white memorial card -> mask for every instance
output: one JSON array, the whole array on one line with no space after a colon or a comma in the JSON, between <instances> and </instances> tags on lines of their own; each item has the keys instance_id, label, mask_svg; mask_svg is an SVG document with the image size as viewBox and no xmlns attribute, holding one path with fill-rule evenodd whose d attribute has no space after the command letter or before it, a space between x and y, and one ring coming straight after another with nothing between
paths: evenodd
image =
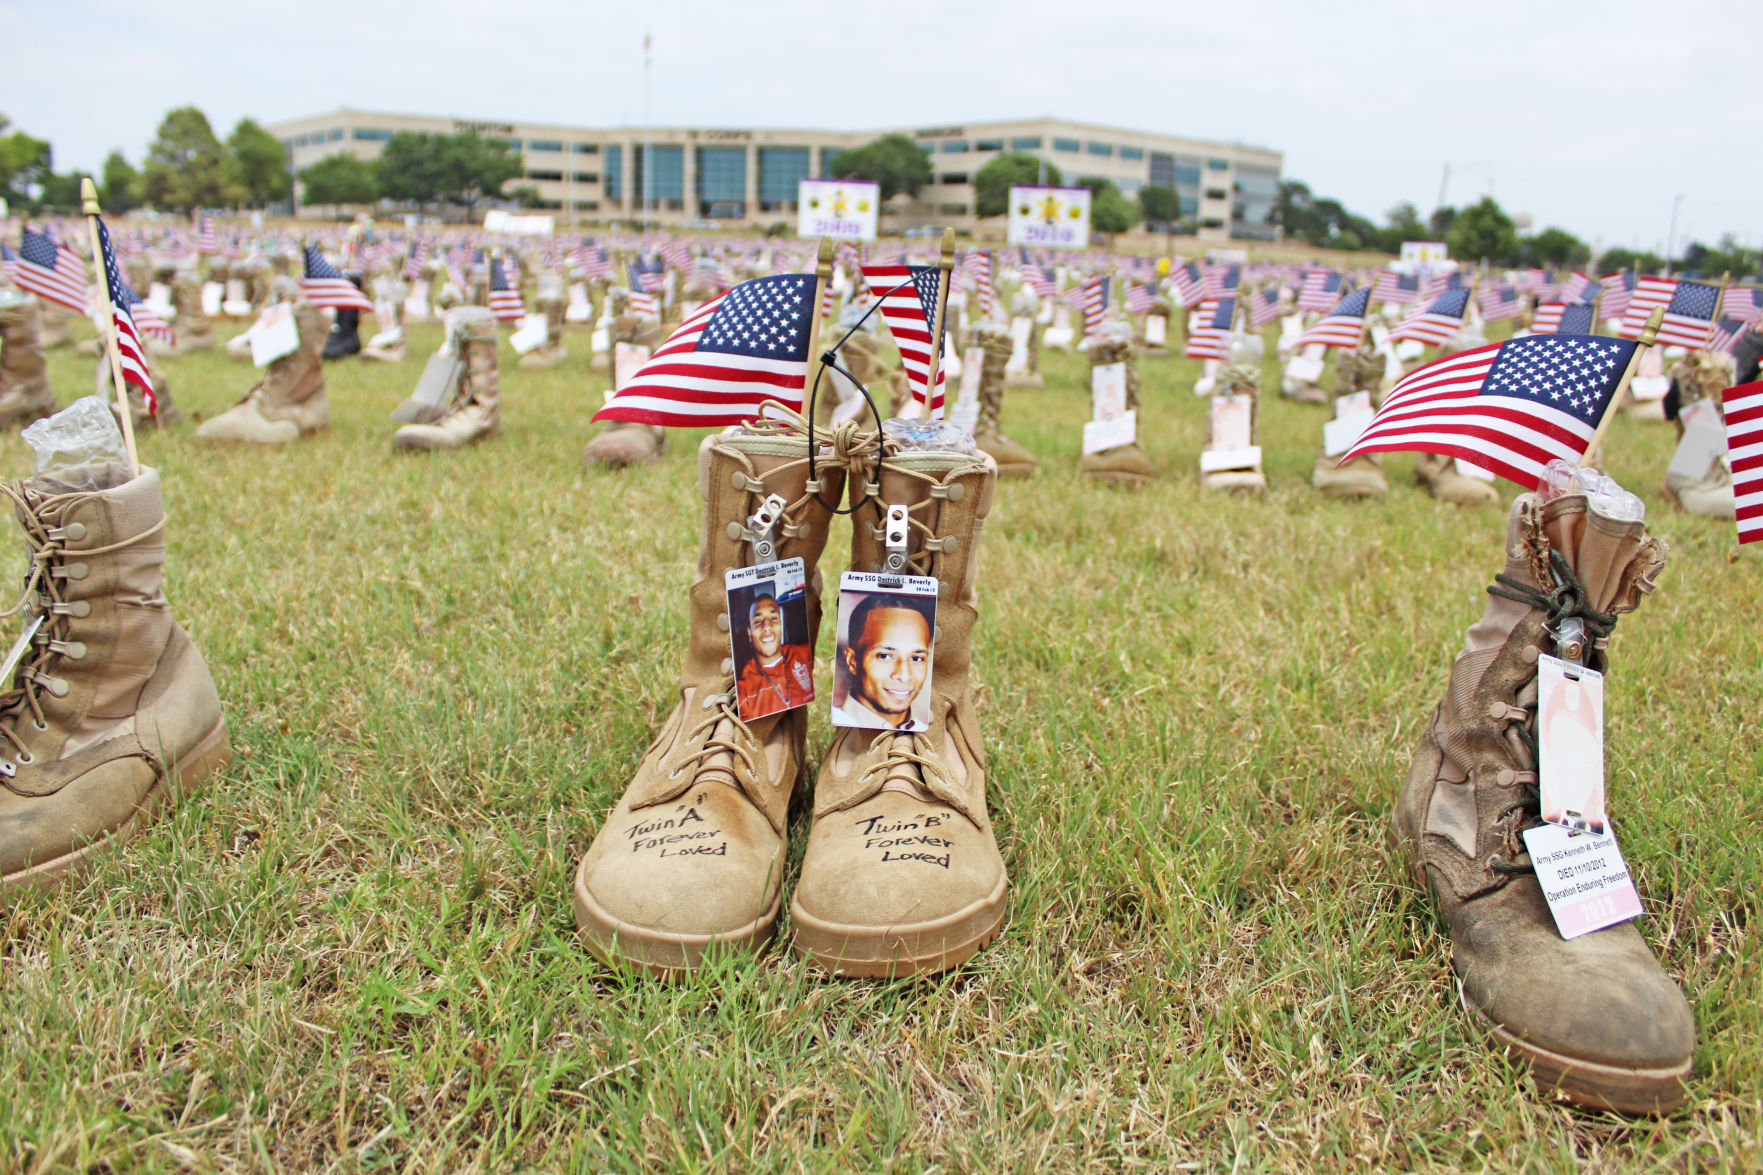
<instances>
[{"instance_id":1,"label":"white memorial card","mask_svg":"<svg viewBox=\"0 0 1763 1175\"><path fill-rule=\"evenodd\" d=\"M1299 354L1288 361L1284 373L1286 377L1301 382L1315 384L1320 380L1323 372L1324 362L1322 358Z\"/></svg>"},{"instance_id":2,"label":"white memorial card","mask_svg":"<svg viewBox=\"0 0 1763 1175\"><path fill-rule=\"evenodd\" d=\"M509 343L518 355L524 355L546 343L549 337L547 320L543 315L529 314L524 317L521 325L509 338Z\"/></svg>"},{"instance_id":3,"label":"white memorial card","mask_svg":"<svg viewBox=\"0 0 1763 1175\"><path fill-rule=\"evenodd\" d=\"M256 366L263 367L297 349L299 342L298 331L294 320L292 304L283 302L267 308L250 331L252 358Z\"/></svg>"},{"instance_id":4,"label":"white memorial card","mask_svg":"<svg viewBox=\"0 0 1763 1175\"><path fill-rule=\"evenodd\" d=\"M1167 341L1167 316L1159 314L1146 315L1145 322L1145 333L1147 346L1164 346Z\"/></svg>"},{"instance_id":5,"label":"white memorial card","mask_svg":"<svg viewBox=\"0 0 1763 1175\"><path fill-rule=\"evenodd\" d=\"M1128 410L1113 418L1086 422L1083 428L1082 450L1083 454L1091 454L1134 443L1136 439L1136 411Z\"/></svg>"},{"instance_id":6,"label":"white memorial card","mask_svg":"<svg viewBox=\"0 0 1763 1175\"><path fill-rule=\"evenodd\" d=\"M1006 374L1026 374L1028 370L1029 345L1034 326L1033 320L1025 316L1015 316L1011 321L1012 350L1005 367Z\"/></svg>"},{"instance_id":7,"label":"white memorial card","mask_svg":"<svg viewBox=\"0 0 1763 1175\"><path fill-rule=\"evenodd\" d=\"M1127 412L1127 393L1126 370L1124 363L1113 363L1092 367L1092 384L1093 420L1105 422L1117 419Z\"/></svg>"},{"instance_id":8,"label":"white memorial card","mask_svg":"<svg viewBox=\"0 0 1763 1175\"><path fill-rule=\"evenodd\" d=\"M225 290L224 285L219 282L211 281L205 283L202 287L200 296L202 309L204 314L211 317L221 316Z\"/></svg>"},{"instance_id":9,"label":"white memorial card","mask_svg":"<svg viewBox=\"0 0 1763 1175\"><path fill-rule=\"evenodd\" d=\"M1522 831L1538 882L1562 937L1569 940L1639 916L1643 908L1613 834L1577 833L1557 825L1545 824Z\"/></svg>"},{"instance_id":10,"label":"white memorial card","mask_svg":"<svg viewBox=\"0 0 1763 1175\"><path fill-rule=\"evenodd\" d=\"M650 357L650 348L621 342L616 345L614 356L614 389L618 390L623 388L643 365L647 363Z\"/></svg>"},{"instance_id":11,"label":"white memorial card","mask_svg":"<svg viewBox=\"0 0 1763 1175\"><path fill-rule=\"evenodd\" d=\"M1210 408L1211 438L1208 449L1218 452L1242 451L1252 447L1253 397L1246 395L1221 395L1212 397Z\"/></svg>"},{"instance_id":12,"label":"white memorial card","mask_svg":"<svg viewBox=\"0 0 1763 1175\"><path fill-rule=\"evenodd\" d=\"M1668 466L1668 473L1698 481L1708 476L1716 460L1728 450L1725 424L1711 399L1704 399L1684 406L1680 412L1680 421L1684 427L1684 433Z\"/></svg>"}]
</instances>

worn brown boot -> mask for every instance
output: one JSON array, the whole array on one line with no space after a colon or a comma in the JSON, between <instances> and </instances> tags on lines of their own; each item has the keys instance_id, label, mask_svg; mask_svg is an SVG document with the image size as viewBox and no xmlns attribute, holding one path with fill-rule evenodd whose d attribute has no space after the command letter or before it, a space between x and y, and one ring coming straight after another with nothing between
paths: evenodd
<instances>
[{"instance_id":1,"label":"worn brown boot","mask_svg":"<svg viewBox=\"0 0 1763 1175\"><path fill-rule=\"evenodd\" d=\"M1324 454L1319 456L1312 475L1312 485L1326 497L1382 497L1389 490L1379 454L1363 454L1343 464ZM1333 396L1337 404L1342 397L1363 391L1374 396L1384 370L1384 358L1369 346L1363 346L1355 352L1343 354L1337 362L1336 381Z\"/></svg>"},{"instance_id":2,"label":"worn brown boot","mask_svg":"<svg viewBox=\"0 0 1763 1175\"><path fill-rule=\"evenodd\" d=\"M173 400L170 379L150 354L143 357L153 386L156 410L150 415L145 394L134 384L125 385L134 429L138 432L181 424L184 416ZM100 359L96 367L94 394L108 405L120 422L120 413L114 398L114 383L107 356Z\"/></svg>"},{"instance_id":3,"label":"worn brown boot","mask_svg":"<svg viewBox=\"0 0 1763 1175\"><path fill-rule=\"evenodd\" d=\"M664 429L642 423L613 421L607 423L585 448L582 455L583 463L591 467L616 468L658 460L665 450L666 434ZM608 353L615 355L618 342L648 347L651 354L664 341L659 322L652 317L624 312L614 318L611 328L612 350Z\"/></svg>"},{"instance_id":4,"label":"worn brown boot","mask_svg":"<svg viewBox=\"0 0 1763 1175\"><path fill-rule=\"evenodd\" d=\"M1080 460L1080 467L1086 474L1106 482L1133 487L1142 486L1157 476L1155 468L1136 439L1133 443L1083 455ZM1126 363L1127 409L1139 410L1139 380L1131 341L1124 339L1099 339L1092 342L1087 351L1091 368L1119 362ZM1139 419L1141 433L1145 422Z\"/></svg>"},{"instance_id":5,"label":"worn brown boot","mask_svg":"<svg viewBox=\"0 0 1763 1175\"><path fill-rule=\"evenodd\" d=\"M106 488L74 490L39 477L5 486L34 557L25 591L30 614L42 618L0 700L0 891L36 884L76 869L109 846L127 841L162 807L224 765L231 758L226 727L213 681L201 655L172 616L161 590L164 516L158 475L150 468L130 480L126 467L87 467Z\"/></svg>"},{"instance_id":6,"label":"worn brown boot","mask_svg":"<svg viewBox=\"0 0 1763 1175\"><path fill-rule=\"evenodd\" d=\"M1006 915L1007 878L986 807L986 764L970 671L977 614L977 543L996 488L997 467L984 452L900 451L888 441L878 481L852 477L853 570L935 576L939 582L928 729L915 733L837 727L814 789L813 824L790 911L796 948L833 973L860 976L896 976L943 971L964 962L997 934ZM890 549L885 529L888 507L906 507L905 545Z\"/></svg>"},{"instance_id":7,"label":"worn brown boot","mask_svg":"<svg viewBox=\"0 0 1763 1175\"><path fill-rule=\"evenodd\" d=\"M1001 432L1001 407L1006 385L1005 368L1013 349L1013 341L1008 328L982 326L975 331L984 356L978 392L979 412L973 435L979 448L993 457L1000 477L1030 477L1036 472L1038 461L1029 449Z\"/></svg>"},{"instance_id":8,"label":"worn brown boot","mask_svg":"<svg viewBox=\"0 0 1763 1175\"><path fill-rule=\"evenodd\" d=\"M55 412L58 406L51 388L41 335L42 315L41 305L35 297L20 297L9 291L0 300L0 427L11 425L23 426Z\"/></svg>"},{"instance_id":9,"label":"worn brown boot","mask_svg":"<svg viewBox=\"0 0 1763 1175\"><path fill-rule=\"evenodd\" d=\"M198 440L286 444L329 427L330 413L320 354L327 333L322 313L303 299L293 304L299 344L296 350L271 362L265 375L236 406L200 425L195 435Z\"/></svg>"},{"instance_id":10,"label":"worn brown boot","mask_svg":"<svg viewBox=\"0 0 1763 1175\"><path fill-rule=\"evenodd\" d=\"M1589 510L1583 493L1544 503L1537 494L1516 499L1508 522L1506 567L1452 667L1449 686L1418 746L1392 822L1393 836L1417 883L1430 889L1447 926L1463 1003L1508 1051L1528 1062L1540 1087L1557 1090L1575 1104L1634 1113L1668 1112L1682 1102L1692 1059L1695 1027L1689 1007L1632 923L1622 923L1568 941L1553 922L1520 832L1540 824L1535 724L1538 655L1563 655L1551 632L1585 626L1585 664L1607 671L1607 642L1618 616L1634 610L1664 565L1666 548L1639 522L1615 522Z\"/></svg>"},{"instance_id":11,"label":"worn brown boot","mask_svg":"<svg viewBox=\"0 0 1763 1175\"><path fill-rule=\"evenodd\" d=\"M1435 498L1462 507L1498 506L1500 500L1499 493L1494 483L1465 476L1457 471L1454 459L1446 454L1418 453L1415 458L1415 473L1417 482Z\"/></svg>"},{"instance_id":12,"label":"worn brown boot","mask_svg":"<svg viewBox=\"0 0 1763 1175\"><path fill-rule=\"evenodd\" d=\"M215 348L216 342L211 322L204 309L201 296L202 284L195 274L181 271L173 279L170 285L172 303L176 311L176 340L169 353L178 355Z\"/></svg>"},{"instance_id":13,"label":"worn brown boot","mask_svg":"<svg viewBox=\"0 0 1763 1175\"><path fill-rule=\"evenodd\" d=\"M816 478L809 478L807 430L799 419L766 422L706 438L699 449L699 492L704 508L697 576L690 590L690 633L678 704L637 767L636 775L579 864L572 887L576 921L585 946L600 959L633 964L658 973L694 969L711 946L748 950L762 948L773 936L780 911L789 806L805 769L807 709L798 707L744 723L738 716L724 574L730 569L800 556L805 562L809 654L819 624L820 582L817 565L828 535L831 505L838 504L851 454L840 452L855 434L847 427L816 462Z\"/></svg>"},{"instance_id":14,"label":"worn brown boot","mask_svg":"<svg viewBox=\"0 0 1763 1175\"><path fill-rule=\"evenodd\" d=\"M394 449L427 450L461 448L501 432L498 355L499 335L497 322L488 309L472 308L457 323L457 344L461 349L463 368L458 388L451 402L434 421L402 425L392 436Z\"/></svg>"},{"instance_id":15,"label":"worn brown boot","mask_svg":"<svg viewBox=\"0 0 1763 1175\"><path fill-rule=\"evenodd\" d=\"M553 275L546 274L541 282L541 292L535 304L547 322L547 339L545 344L529 352L517 361L517 367L528 370L542 370L557 366L566 360L568 355L564 340L566 300L561 285Z\"/></svg>"}]
</instances>

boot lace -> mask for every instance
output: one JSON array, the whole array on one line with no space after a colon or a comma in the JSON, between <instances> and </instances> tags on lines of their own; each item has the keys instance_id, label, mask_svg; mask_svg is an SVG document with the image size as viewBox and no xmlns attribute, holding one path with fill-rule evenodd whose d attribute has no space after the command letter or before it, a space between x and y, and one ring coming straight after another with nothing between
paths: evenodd
<instances>
[{"instance_id":1,"label":"boot lace","mask_svg":"<svg viewBox=\"0 0 1763 1175\"><path fill-rule=\"evenodd\" d=\"M733 688L726 692L705 697L703 704L706 713L687 733L684 741L685 749L677 756L669 773L669 779L677 778L690 767L695 773L703 768L708 760L725 751L736 759L744 770L735 772L738 781L756 780L760 773L759 763L752 750L752 740L748 728L738 715ZM716 733L724 721L729 721L732 735L723 735ZM744 740L738 735L748 735Z\"/></svg>"},{"instance_id":2,"label":"boot lace","mask_svg":"<svg viewBox=\"0 0 1763 1175\"><path fill-rule=\"evenodd\" d=\"M1526 769L1500 772L1498 785L1515 789L1515 800L1498 811L1494 821L1501 831L1503 851L1489 857L1489 869L1506 876L1535 873L1534 865L1517 859L1526 854L1521 832L1542 825L1539 780L1536 772L1540 760L1535 721L1535 678L1513 699L1516 704L1528 698L1531 705L1506 705L1494 718L1508 724L1504 730L1515 757ZM1515 601L1544 613L1546 630L1554 632L1570 617L1582 621L1589 639L1588 651L1605 647L1618 617L1592 608L1584 586L1565 556L1551 546L1547 562L1556 586L1551 590L1540 590L1500 572L1495 583L1486 589L1488 594Z\"/></svg>"},{"instance_id":3,"label":"boot lace","mask_svg":"<svg viewBox=\"0 0 1763 1175\"><path fill-rule=\"evenodd\" d=\"M0 774L10 778L15 772L14 762L27 765L33 758L25 743L21 724L28 718L31 727L41 733L49 728L40 694L44 690L58 696L66 693L66 683L49 672L69 649L74 609L66 597L65 578L52 573L67 550L65 528L47 524L42 516L41 503L12 483L0 483L0 491L15 504L31 549L30 565L21 594L13 606L0 612L0 620L22 614L34 604L43 621L0 698ZM163 529L166 521L162 516L154 525L129 538L101 547L79 548L71 552L82 559L112 553L148 539ZM67 498L64 512L94 494L79 494Z\"/></svg>"},{"instance_id":4,"label":"boot lace","mask_svg":"<svg viewBox=\"0 0 1763 1175\"><path fill-rule=\"evenodd\" d=\"M904 734L897 731L881 731L871 740L869 754L881 753L881 757L858 776L858 793L847 803L852 805L864 802L878 794L891 782L903 783L917 796L942 802L973 819L966 800L943 759L923 733Z\"/></svg>"}]
</instances>

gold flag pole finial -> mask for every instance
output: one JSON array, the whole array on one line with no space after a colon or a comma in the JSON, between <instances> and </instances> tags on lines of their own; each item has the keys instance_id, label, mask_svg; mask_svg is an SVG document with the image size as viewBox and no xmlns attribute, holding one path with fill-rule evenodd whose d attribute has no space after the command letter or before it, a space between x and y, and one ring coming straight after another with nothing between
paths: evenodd
<instances>
[{"instance_id":1,"label":"gold flag pole finial","mask_svg":"<svg viewBox=\"0 0 1763 1175\"><path fill-rule=\"evenodd\" d=\"M81 213L86 219L93 262L100 271L98 287L103 298L104 308L102 327L124 439L133 477L139 477L141 469L134 433L132 417L116 336L115 313L104 255L99 236L98 218L101 212L95 184L90 177L81 177Z\"/></svg>"}]
</instances>

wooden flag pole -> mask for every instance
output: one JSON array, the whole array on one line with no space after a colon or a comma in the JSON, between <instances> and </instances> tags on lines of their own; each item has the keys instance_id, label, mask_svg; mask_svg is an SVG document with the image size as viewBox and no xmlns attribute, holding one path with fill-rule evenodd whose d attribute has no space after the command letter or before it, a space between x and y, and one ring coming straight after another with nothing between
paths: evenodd
<instances>
[{"instance_id":1,"label":"wooden flag pole","mask_svg":"<svg viewBox=\"0 0 1763 1175\"><path fill-rule=\"evenodd\" d=\"M100 210L95 185L88 176L81 180L82 213L87 221L90 244L94 264L101 272L100 288L103 294L105 312L102 316L102 326L126 450L131 464L132 477L139 478L141 470L132 421L132 411L128 398L116 336L114 305L112 301L108 272L99 236L98 221Z\"/></svg>"},{"instance_id":2,"label":"wooden flag pole","mask_svg":"<svg viewBox=\"0 0 1763 1175\"><path fill-rule=\"evenodd\" d=\"M955 249L953 228L946 228L943 235L938 263L940 274L935 314L931 332L931 343L925 389L925 412L927 420L931 416L943 347L943 331Z\"/></svg>"},{"instance_id":3,"label":"wooden flag pole","mask_svg":"<svg viewBox=\"0 0 1763 1175\"><path fill-rule=\"evenodd\" d=\"M1714 333L1718 326L1722 313L1721 309L1724 301L1724 296L1731 282L1730 269L1723 273L1709 326L1708 336L1701 350L1707 350L1707 344L1712 342Z\"/></svg>"},{"instance_id":4,"label":"wooden flag pole","mask_svg":"<svg viewBox=\"0 0 1763 1175\"><path fill-rule=\"evenodd\" d=\"M820 362L818 350L822 318L821 308L824 300L824 291L832 273L834 245L831 237L822 237L819 242L815 282L807 343L806 362L802 401L804 412L810 412L809 403ZM812 437L813 422L811 418L809 422Z\"/></svg>"},{"instance_id":5,"label":"wooden flag pole","mask_svg":"<svg viewBox=\"0 0 1763 1175\"><path fill-rule=\"evenodd\" d=\"M1600 446L1609 426L1616 416L1619 405L1645 351L1655 344L1657 333L1662 324L1665 311L1663 305L1654 308L1637 339L1638 344L1623 373L1586 448L1581 464L1585 466L1594 466L1601 456Z\"/></svg>"}]
</instances>

